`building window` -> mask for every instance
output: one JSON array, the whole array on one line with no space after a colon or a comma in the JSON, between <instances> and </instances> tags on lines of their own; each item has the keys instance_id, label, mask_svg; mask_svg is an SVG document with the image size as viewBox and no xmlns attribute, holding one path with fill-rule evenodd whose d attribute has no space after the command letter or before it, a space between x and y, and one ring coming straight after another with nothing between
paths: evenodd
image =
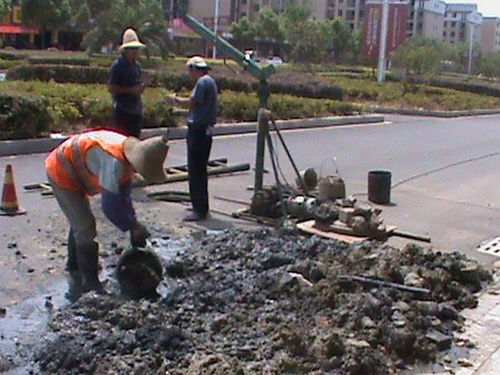
<instances>
[{"instance_id":1,"label":"building window","mask_svg":"<svg viewBox=\"0 0 500 375\"><path fill-rule=\"evenodd\" d=\"M454 21L452 22L451 23L451 27L456 27L456 22Z\"/></svg>"},{"instance_id":2,"label":"building window","mask_svg":"<svg viewBox=\"0 0 500 375\"><path fill-rule=\"evenodd\" d=\"M450 34L451 37L455 37L456 34L453 30Z\"/></svg>"},{"instance_id":3,"label":"building window","mask_svg":"<svg viewBox=\"0 0 500 375\"><path fill-rule=\"evenodd\" d=\"M341 10L338 10L338 16L341 17L343 16L343 10L339 9Z\"/></svg>"},{"instance_id":4,"label":"building window","mask_svg":"<svg viewBox=\"0 0 500 375\"><path fill-rule=\"evenodd\" d=\"M447 36L447 32L445 30L443 33L443 37L446 37Z\"/></svg>"}]
</instances>

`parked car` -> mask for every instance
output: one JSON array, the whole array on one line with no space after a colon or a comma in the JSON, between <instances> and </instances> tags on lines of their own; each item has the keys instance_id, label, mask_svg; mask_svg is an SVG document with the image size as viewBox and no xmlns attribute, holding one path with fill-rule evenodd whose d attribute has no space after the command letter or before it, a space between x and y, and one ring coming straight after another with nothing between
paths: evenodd
<instances>
[{"instance_id":1,"label":"parked car","mask_svg":"<svg viewBox=\"0 0 500 375\"><path fill-rule=\"evenodd\" d=\"M267 59L267 63L271 65L282 65L284 63L281 57L277 56L272 56Z\"/></svg>"}]
</instances>

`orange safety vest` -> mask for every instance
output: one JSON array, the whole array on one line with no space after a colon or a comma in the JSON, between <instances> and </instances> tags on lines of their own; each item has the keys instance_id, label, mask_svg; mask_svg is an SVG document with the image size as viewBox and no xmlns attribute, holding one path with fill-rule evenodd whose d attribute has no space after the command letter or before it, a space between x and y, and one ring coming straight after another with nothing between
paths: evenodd
<instances>
[{"instance_id":1,"label":"orange safety vest","mask_svg":"<svg viewBox=\"0 0 500 375\"><path fill-rule=\"evenodd\" d=\"M94 195L103 192L104 188L100 185L98 176L94 175L88 168L86 162L87 152L94 147L99 147L110 155L124 163L127 168L120 181L120 185L130 181L134 173L133 168L127 160L124 154L124 143L127 137L116 132L105 130L97 130L88 132L69 138L51 152L45 161L45 166L48 176L61 188L71 191L85 193L89 195Z\"/></svg>"}]
</instances>

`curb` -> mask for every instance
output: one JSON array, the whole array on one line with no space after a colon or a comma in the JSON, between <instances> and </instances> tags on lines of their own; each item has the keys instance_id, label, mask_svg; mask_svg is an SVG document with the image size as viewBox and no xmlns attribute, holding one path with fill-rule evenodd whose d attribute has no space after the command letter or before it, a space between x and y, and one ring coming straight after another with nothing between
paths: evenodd
<instances>
[{"instance_id":1,"label":"curb","mask_svg":"<svg viewBox=\"0 0 500 375\"><path fill-rule=\"evenodd\" d=\"M278 120L277 124L281 130L287 130L331 127L349 125L358 125L378 123L383 123L385 120L384 116L378 115L357 115L358 116L316 118L295 120ZM5 156L33 154L49 152L65 140L65 138L43 138L41 139L15 140L0 141L0 157ZM214 136L236 135L241 134L255 133L257 129L257 122L246 122L248 123L228 124L218 124L214 129ZM180 128L161 128L143 129L142 134L146 138L164 134L168 131L170 140L178 140L185 139L187 132L187 128L184 127Z\"/></svg>"},{"instance_id":2,"label":"curb","mask_svg":"<svg viewBox=\"0 0 500 375\"><path fill-rule=\"evenodd\" d=\"M500 109L480 109L476 110L456 111L444 111L422 110L405 109L403 108L400 109L374 106L370 108L373 112L383 114L396 114L414 116L434 117L443 118L452 118L463 117L476 116L491 115L500 114Z\"/></svg>"}]
</instances>

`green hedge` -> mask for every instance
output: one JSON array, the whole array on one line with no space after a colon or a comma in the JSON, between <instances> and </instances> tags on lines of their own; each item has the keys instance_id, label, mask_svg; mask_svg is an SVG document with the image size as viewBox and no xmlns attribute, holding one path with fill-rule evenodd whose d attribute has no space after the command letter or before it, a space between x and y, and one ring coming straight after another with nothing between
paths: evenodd
<instances>
[{"instance_id":1,"label":"green hedge","mask_svg":"<svg viewBox=\"0 0 500 375\"><path fill-rule=\"evenodd\" d=\"M68 57L58 56L54 57L48 56L30 56L27 61L33 65L46 65L50 64L55 65L62 65L85 66L90 66L90 59L87 57Z\"/></svg>"},{"instance_id":2,"label":"green hedge","mask_svg":"<svg viewBox=\"0 0 500 375\"><path fill-rule=\"evenodd\" d=\"M448 80L440 79L433 79L428 83L434 86L444 88L452 89L460 91L473 93L486 95L495 97L500 98L500 88L495 87L487 85L476 84L468 82L464 82ZM420 83L423 81L418 81L416 82Z\"/></svg>"},{"instance_id":3,"label":"green hedge","mask_svg":"<svg viewBox=\"0 0 500 375\"><path fill-rule=\"evenodd\" d=\"M59 65L21 65L8 70L7 80L40 81L52 81L60 83L73 83L86 84L105 83L107 79L109 68ZM285 94L309 98L343 100L343 91L340 87L333 85L325 80L312 76L298 74L294 72L282 72L271 79L269 85L271 93ZM152 79L152 86L165 88L177 91L192 88L192 83L186 74L181 73L182 69L173 69L174 71L161 72L149 70L144 70ZM213 73L221 90L230 90L240 92L247 92L256 91L258 87L258 82L247 75L240 75L229 74L221 67Z\"/></svg>"},{"instance_id":4,"label":"green hedge","mask_svg":"<svg viewBox=\"0 0 500 375\"><path fill-rule=\"evenodd\" d=\"M52 119L48 110L49 101L45 98L38 98L19 95L12 95L4 93L0 93L0 138L6 139L25 138L34 138L48 131L52 123Z\"/></svg>"},{"instance_id":5,"label":"green hedge","mask_svg":"<svg viewBox=\"0 0 500 375\"><path fill-rule=\"evenodd\" d=\"M49 131L70 133L88 127L110 124L112 111L111 98L104 85L59 84L54 82L33 82L7 81L0 84L0 139L24 138L46 135ZM272 95L269 106L277 118L286 119L350 114L363 111L361 106L332 100L320 100L305 98L299 98L289 95ZM258 105L256 93L239 93L232 91L225 91L220 95L221 109L220 122L239 121L256 121ZM164 89L147 89L143 98L145 111L144 127L176 126L178 122L184 123L184 119L179 119L174 116L172 107L165 103L163 99L169 92Z\"/></svg>"}]
</instances>

